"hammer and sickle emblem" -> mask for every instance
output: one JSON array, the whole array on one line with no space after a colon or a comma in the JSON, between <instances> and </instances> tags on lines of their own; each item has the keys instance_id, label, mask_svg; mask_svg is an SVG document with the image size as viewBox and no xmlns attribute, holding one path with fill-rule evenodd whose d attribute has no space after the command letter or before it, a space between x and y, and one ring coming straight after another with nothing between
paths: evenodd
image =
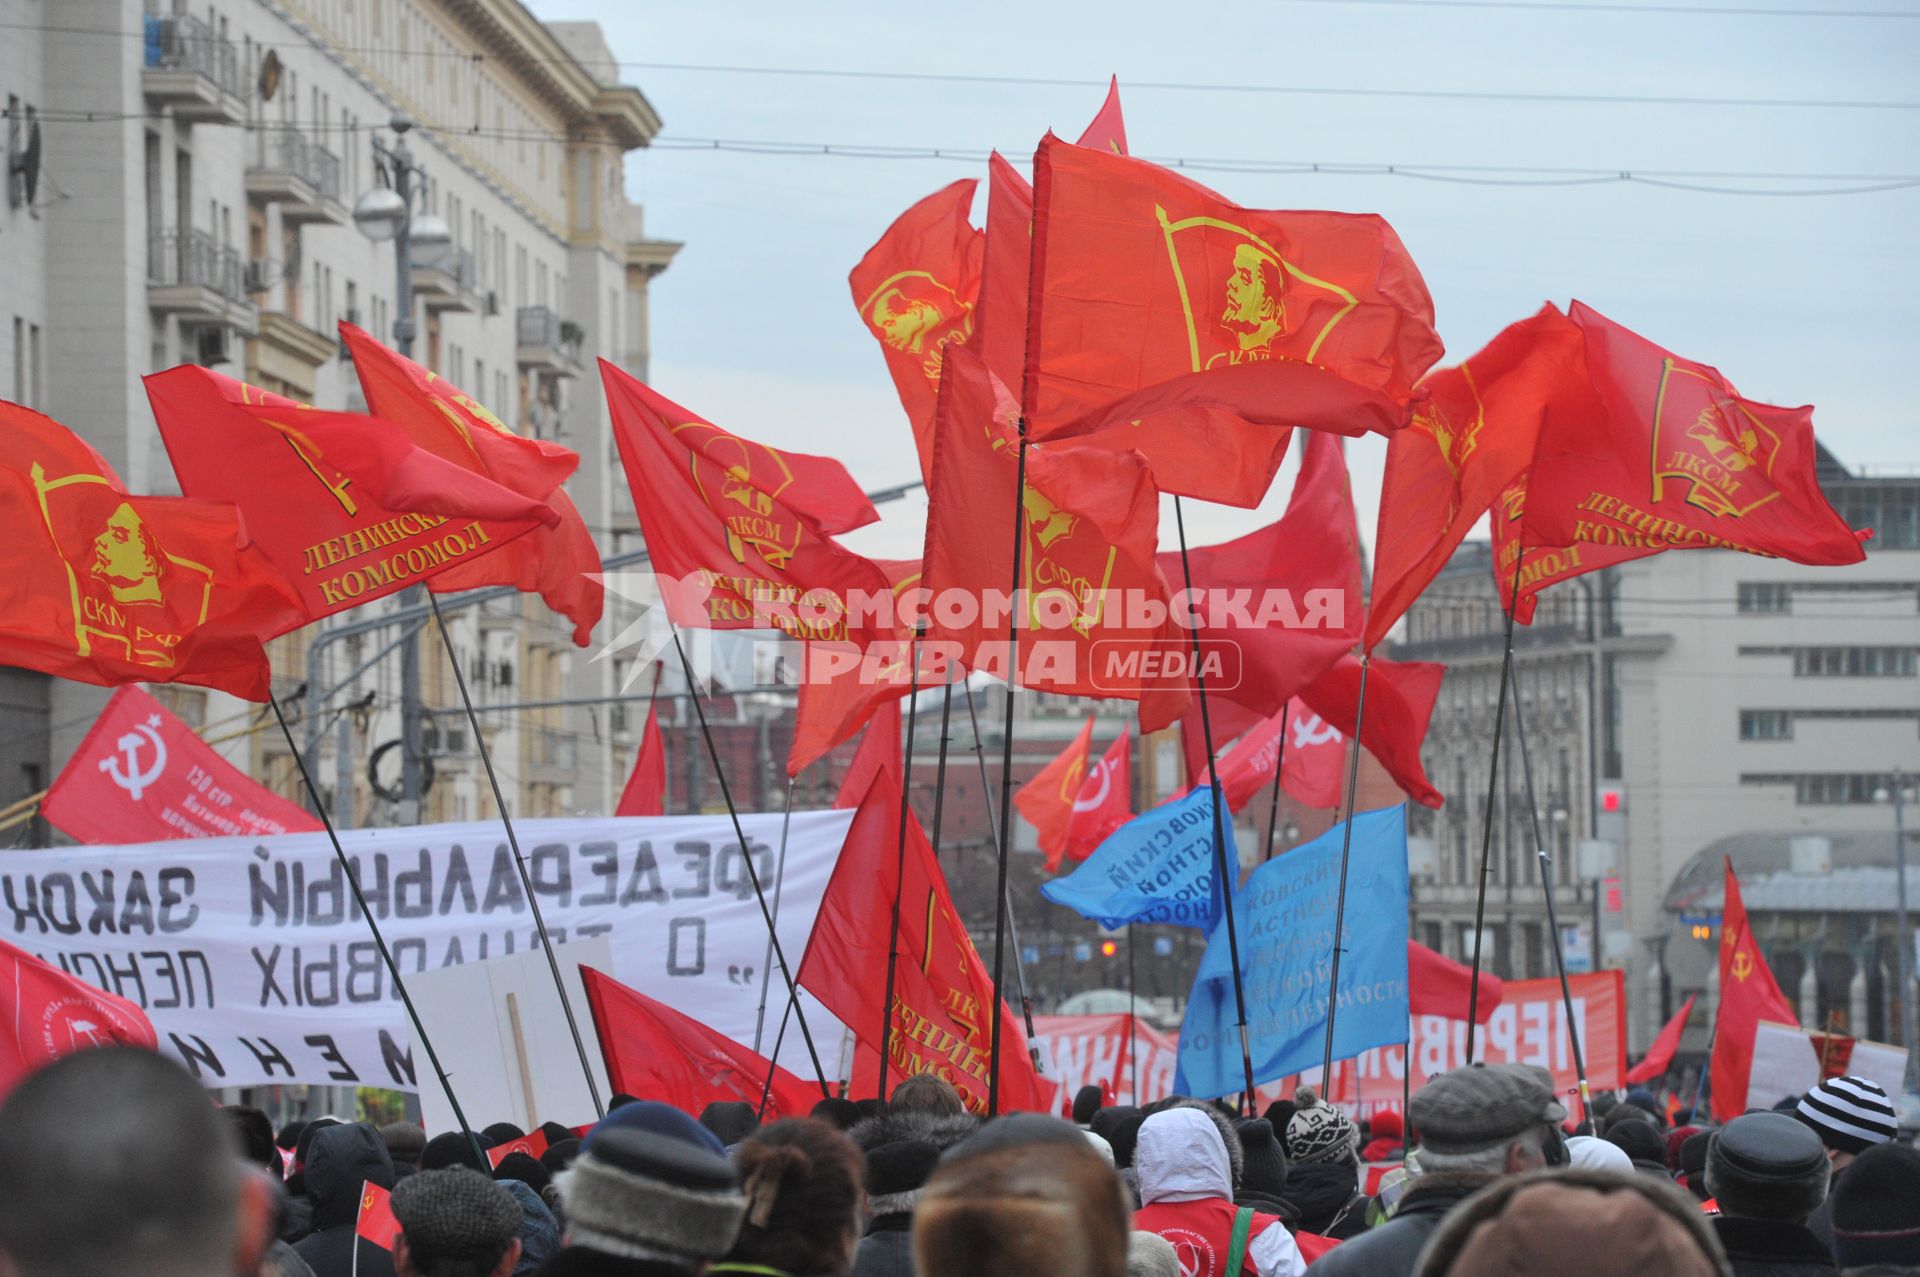
<instances>
[{"instance_id":1,"label":"hammer and sickle emblem","mask_svg":"<svg viewBox=\"0 0 1920 1277\"><path fill-rule=\"evenodd\" d=\"M1104 758L1095 764L1093 774L1087 777L1078 789L1078 795L1072 803L1073 812L1083 812L1096 810L1106 803L1111 789L1113 765Z\"/></svg>"},{"instance_id":2,"label":"hammer and sickle emblem","mask_svg":"<svg viewBox=\"0 0 1920 1277\"><path fill-rule=\"evenodd\" d=\"M1743 948L1736 951L1731 966L1732 973L1737 980L1744 982L1751 976L1754 966L1752 954L1747 950Z\"/></svg>"},{"instance_id":3,"label":"hammer and sickle emblem","mask_svg":"<svg viewBox=\"0 0 1920 1277\"><path fill-rule=\"evenodd\" d=\"M163 774L168 759L164 742L156 729L160 719L154 715L115 742L120 754L101 759L98 766L119 787L127 791L133 801L139 801L147 788ZM140 765L142 746L151 744L152 762L143 769Z\"/></svg>"},{"instance_id":4,"label":"hammer and sickle emblem","mask_svg":"<svg viewBox=\"0 0 1920 1277\"><path fill-rule=\"evenodd\" d=\"M1342 739L1341 733L1316 714L1309 713L1293 720L1293 744L1297 749L1338 742Z\"/></svg>"}]
</instances>

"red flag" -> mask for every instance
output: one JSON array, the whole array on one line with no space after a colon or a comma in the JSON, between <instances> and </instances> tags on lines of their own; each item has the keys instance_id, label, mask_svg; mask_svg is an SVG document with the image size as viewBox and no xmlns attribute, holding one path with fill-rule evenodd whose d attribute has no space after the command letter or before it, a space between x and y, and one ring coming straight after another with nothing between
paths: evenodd
<instances>
[{"instance_id":1,"label":"red flag","mask_svg":"<svg viewBox=\"0 0 1920 1277\"><path fill-rule=\"evenodd\" d=\"M621 817L663 816L667 783L665 747L657 716L657 704L650 700L646 721L632 771L624 787L614 813Z\"/></svg>"},{"instance_id":2,"label":"red flag","mask_svg":"<svg viewBox=\"0 0 1920 1277\"><path fill-rule=\"evenodd\" d=\"M1219 758L1219 779L1229 810L1239 813L1255 795L1274 780L1280 761L1282 728L1288 712L1283 712L1260 720L1232 744ZM1204 734L1202 730L1199 734L1202 756L1192 788L1209 784L1209 778L1204 763ZM1190 740L1196 732L1193 721L1199 712L1190 711L1182 725Z\"/></svg>"},{"instance_id":3,"label":"red flag","mask_svg":"<svg viewBox=\"0 0 1920 1277\"><path fill-rule=\"evenodd\" d=\"M31 410L0 401L0 523L8 532L0 542L0 662L106 687L133 682L180 682L215 688L253 701L267 700L270 674L263 642L304 623L307 617L286 578L260 551L233 505L177 498L133 496L99 454L61 424Z\"/></svg>"},{"instance_id":4,"label":"red flag","mask_svg":"<svg viewBox=\"0 0 1920 1277\"><path fill-rule=\"evenodd\" d=\"M357 1215L355 1232L357 1238L366 1240L385 1251L392 1252L396 1242L403 1230L392 1208L390 1190L368 1181L364 1181Z\"/></svg>"},{"instance_id":5,"label":"red flag","mask_svg":"<svg viewBox=\"0 0 1920 1277\"><path fill-rule=\"evenodd\" d=\"M1073 741L1014 794L1014 802L1019 811L1038 831L1038 847L1045 854L1048 871L1057 873L1066 847L1070 822L1086 771L1094 720L1090 715Z\"/></svg>"},{"instance_id":6,"label":"red flag","mask_svg":"<svg viewBox=\"0 0 1920 1277\"><path fill-rule=\"evenodd\" d=\"M1528 478L1524 472L1502 492L1492 507L1491 527L1493 548L1492 569L1503 612L1515 610L1515 588L1518 584L1518 602L1514 617L1519 624L1531 624L1537 605L1537 595L1550 587L1580 575L1657 553L1658 548L1581 542L1557 547L1523 545Z\"/></svg>"},{"instance_id":7,"label":"red flag","mask_svg":"<svg viewBox=\"0 0 1920 1277\"><path fill-rule=\"evenodd\" d=\"M830 536L878 517L842 465L829 459L780 451L742 438L698 418L604 360L601 365L614 432L651 559L669 614L676 624L717 629L774 628L800 639L847 640L849 596L877 599L888 593L888 583L876 564L841 547Z\"/></svg>"},{"instance_id":8,"label":"red flag","mask_svg":"<svg viewBox=\"0 0 1920 1277\"><path fill-rule=\"evenodd\" d=\"M156 1032L144 1012L128 1000L102 990L0 940L0 1097L30 1073L60 1058L90 1048L115 1045L157 1048Z\"/></svg>"},{"instance_id":9,"label":"red flag","mask_svg":"<svg viewBox=\"0 0 1920 1277\"><path fill-rule=\"evenodd\" d=\"M900 790L883 771L858 808L823 900L796 978L870 1049L855 1056L851 1094L871 1096L877 1089L877 1054L888 951L897 942L896 982L889 1035L889 1075L894 1081L917 1072L933 1072L955 1086L969 1111L984 1113L988 1096L993 981L954 908L946 881L916 817L909 816L905 878L896 874ZM1001 1111L1049 1111L1052 1090L1034 1072L1018 1016L1002 1006L999 1098ZM901 895L898 940L887 934L897 884Z\"/></svg>"},{"instance_id":10,"label":"red flag","mask_svg":"<svg viewBox=\"0 0 1920 1277\"><path fill-rule=\"evenodd\" d=\"M311 620L331 615L421 582L559 518L549 505L504 487L460 463L439 429L414 437L404 423L316 410L202 368L184 365L144 378L149 401L181 486L190 495L238 505L265 555L295 587Z\"/></svg>"},{"instance_id":11,"label":"red flag","mask_svg":"<svg viewBox=\"0 0 1920 1277\"><path fill-rule=\"evenodd\" d=\"M1761 1020L1796 1026L1800 1023L1792 1004L1781 991L1753 936L1730 857L1726 857L1721 943L1719 951L1720 994L1709 1075L1712 1116L1716 1122L1728 1122L1745 1111L1756 1033Z\"/></svg>"},{"instance_id":12,"label":"red flag","mask_svg":"<svg viewBox=\"0 0 1920 1277\"><path fill-rule=\"evenodd\" d=\"M1562 546L1583 542L1658 550L1721 547L1813 565L1851 564L1865 558L1858 534L1835 513L1818 485L1811 407L1781 408L1744 398L1715 368L1681 358L1575 301L1569 315L1584 337L1586 362L1605 425L1597 431L1583 414L1550 415L1530 474L1524 536L1529 545Z\"/></svg>"},{"instance_id":13,"label":"red flag","mask_svg":"<svg viewBox=\"0 0 1920 1277\"><path fill-rule=\"evenodd\" d=\"M1549 303L1533 316L1509 326L1476 354L1455 367L1432 372L1421 386L1430 397L1416 408L1411 426L1390 436L1375 546L1373 590L1365 641L1369 651L1383 639L1503 490L1523 475L1533 458L1543 420L1551 407L1584 393L1586 369L1579 329Z\"/></svg>"},{"instance_id":14,"label":"red flag","mask_svg":"<svg viewBox=\"0 0 1920 1277\"><path fill-rule=\"evenodd\" d=\"M438 430L471 456L468 466L523 496L547 502L561 518L556 526L537 530L479 561L458 565L435 577L431 588L441 593L500 584L540 595L551 608L574 621L574 642L584 647L605 606L598 549L572 501L559 486L578 468L578 454L555 443L520 437L482 404L430 371L382 345L360 329L343 321L338 325L373 415L406 424L409 435L417 438Z\"/></svg>"},{"instance_id":15,"label":"red flag","mask_svg":"<svg viewBox=\"0 0 1920 1277\"><path fill-rule=\"evenodd\" d=\"M1076 861L1084 860L1111 834L1132 817L1131 732L1123 727L1122 732L1084 773L1068 817L1063 847L1065 856Z\"/></svg>"},{"instance_id":16,"label":"red flag","mask_svg":"<svg viewBox=\"0 0 1920 1277\"><path fill-rule=\"evenodd\" d=\"M1679 1010L1659 1032L1643 1059L1625 1074L1624 1081L1629 1085L1650 1082L1666 1073L1679 1046L1698 995L1690 995Z\"/></svg>"},{"instance_id":17,"label":"red flag","mask_svg":"<svg viewBox=\"0 0 1920 1277\"><path fill-rule=\"evenodd\" d=\"M1445 799L1426 776L1420 754L1446 669L1435 662L1397 662L1373 658L1368 679L1361 743L1412 800L1437 809ZM1302 691L1301 699L1305 706L1338 730L1350 736L1358 709L1359 661L1349 655Z\"/></svg>"},{"instance_id":18,"label":"red flag","mask_svg":"<svg viewBox=\"0 0 1920 1277\"><path fill-rule=\"evenodd\" d=\"M936 396L947 346L966 342L973 332L975 306L980 294L985 235L970 224L969 216L977 181L965 178L916 203L889 227L848 276L852 297L864 323L881 343L888 368L911 424L925 482L931 483L931 439Z\"/></svg>"},{"instance_id":19,"label":"red flag","mask_svg":"<svg viewBox=\"0 0 1920 1277\"><path fill-rule=\"evenodd\" d=\"M322 829L324 824L297 805L257 783L223 757L163 705L138 687L124 685L115 692L42 802L41 814L54 826L80 842L92 844L130 844L178 838L230 836L267 836Z\"/></svg>"},{"instance_id":20,"label":"red flag","mask_svg":"<svg viewBox=\"0 0 1920 1277\"><path fill-rule=\"evenodd\" d=\"M857 808L878 774L885 773L892 776L894 784L900 785L903 754L900 708L896 702L876 711L868 720L862 740L843 778L832 805L836 810Z\"/></svg>"},{"instance_id":21,"label":"red flag","mask_svg":"<svg viewBox=\"0 0 1920 1277\"><path fill-rule=\"evenodd\" d=\"M897 624L894 633L865 642L810 642L803 645L794 732L787 761L788 776L796 776L835 747L856 735L880 707L907 696L913 683L910 667L911 640L901 635ZM920 560L872 560L893 590L895 621L909 614L908 594L922 583ZM921 648L921 687L946 679L951 671L938 653Z\"/></svg>"},{"instance_id":22,"label":"red flag","mask_svg":"<svg viewBox=\"0 0 1920 1277\"><path fill-rule=\"evenodd\" d=\"M1470 1007L1478 1024L1487 1024L1504 997L1503 981L1485 970L1479 975L1479 995L1476 1002L1472 995L1474 981L1471 967L1453 960L1411 939L1408 944L1410 1014L1416 1016L1429 1015L1462 1022L1468 1020Z\"/></svg>"},{"instance_id":23,"label":"red flag","mask_svg":"<svg viewBox=\"0 0 1920 1277\"><path fill-rule=\"evenodd\" d=\"M1077 145L1124 155L1128 153L1125 128L1116 74L1111 77L1109 91L1100 109L1077 140Z\"/></svg>"},{"instance_id":24,"label":"red flag","mask_svg":"<svg viewBox=\"0 0 1920 1277\"><path fill-rule=\"evenodd\" d=\"M591 968L582 965L580 972L613 1091L644 1096L696 1114L713 1101L744 1101L759 1106L770 1068L773 1078L768 1117L804 1117L822 1097L821 1090L698 1021Z\"/></svg>"},{"instance_id":25,"label":"red flag","mask_svg":"<svg viewBox=\"0 0 1920 1277\"><path fill-rule=\"evenodd\" d=\"M490 1165L497 1169L506 1158L516 1153L521 1153L538 1160L548 1147L548 1139L544 1132L537 1129L529 1134L508 1142L496 1145L486 1150Z\"/></svg>"},{"instance_id":26,"label":"red flag","mask_svg":"<svg viewBox=\"0 0 1920 1277\"><path fill-rule=\"evenodd\" d=\"M1344 788L1348 737L1296 698L1288 704L1287 748L1280 772L1280 783L1284 791L1306 807L1329 811L1340 806Z\"/></svg>"}]
</instances>

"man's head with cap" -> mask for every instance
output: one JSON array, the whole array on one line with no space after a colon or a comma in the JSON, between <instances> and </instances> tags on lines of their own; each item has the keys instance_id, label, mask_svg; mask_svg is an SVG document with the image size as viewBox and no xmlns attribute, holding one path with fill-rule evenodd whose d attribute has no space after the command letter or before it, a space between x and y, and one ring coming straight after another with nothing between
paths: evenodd
<instances>
[{"instance_id":1,"label":"man's head with cap","mask_svg":"<svg viewBox=\"0 0 1920 1277\"><path fill-rule=\"evenodd\" d=\"M519 1259L522 1247L516 1235L522 1220L522 1209L511 1195L480 1174L464 1166L423 1172L403 1178L393 1190L391 1206L402 1231L394 1249L394 1268L399 1277L461 1277L477 1273L492 1277L508 1277Z\"/></svg>"},{"instance_id":2,"label":"man's head with cap","mask_svg":"<svg viewBox=\"0 0 1920 1277\"><path fill-rule=\"evenodd\" d=\"M1811 1128L1828 1151L1837 1170L1870 1147L1890 1141L1898 1134L1897 1112L1884 1089L1866 1078L1849 1075L1824 1080L1807 1091L1794 1106L1794 1115Z\"/></svg>"},{"instance_id":3,"label":"man's head with cap","mask_svg":"<svg viewBox=\"0 0 1920 1277\"><path fill-rule=\"evenodd\" d=\"M1714 1133L1708 1149L1705 1171L1706 1188L1724 1215L1802 1223L1820 1206L1826 1195L1830 1170L1828 1157L1819 1139L1804 1124L1783 1113L1762 1112L1740 1116Z\"/></svg>"},{"instance_id":4,"label":"man's head with cap","mask_svg":"<svg viewBox=\"0 0 1920 1277\"><path fill-rule=\"evenodd\" d=\"M1886 1265L1889 1272L1920 1272L1920 1151L1906 1144L1880 1144L1859 1155L1832 1188L1832 1215L1835 1255L1844 1270L1882 1271L1869 1265Z\"/></svg>"},{"instance_id":5,"label":"man's head with cap","mask_svg":"<svg viewBox=\"0 0 1920 1277\"><path fill-rule=\"evenodd\" d=\"M645 1123L609 1125L609 1119L645 1106L643 1101L617 1110L592 1130L577 1161L557 1178L567 1223L566 1248L630 1259L680 1265L690 1273L727 1254L738 1237L746 1212L746 1201L738 1187L733 1166L722 1155L713 1136L687 1117L696 1137L670 1135Z\"/></svg>"},{"instance_id":6,"label":"man's head with cap","mask_svg":"<svg viewBox=\"0 0 1920 1277\"><path fill-rule=\"evenodd\" d=\"M1517 1174L1546 1166L1550 1127L1557 1127L1567 1113L1556 1097L1551 1074L1537 1066L1514 1064L1474 1064L1439 1075L1413 1096L1408 1117L1420 1137L1418 1162L1423 1173L1448 1170Z\"/></svg>"}]
</instances>

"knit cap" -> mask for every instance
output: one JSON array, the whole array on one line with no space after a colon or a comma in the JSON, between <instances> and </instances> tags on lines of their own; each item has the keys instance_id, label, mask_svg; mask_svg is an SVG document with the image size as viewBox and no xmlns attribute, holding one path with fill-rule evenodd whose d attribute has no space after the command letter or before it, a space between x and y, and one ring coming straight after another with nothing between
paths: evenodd
<instances>
[{"instance_id":1,"label":"knit cap","mask_svg":"<svg viewBox=\"0 0 1920 1277\"><path fill-rule=\"evenodd\" d=\"M1358 1142L1358 1129L1345 1113L1325 1102L1311 1087L1300 1087L1295 1094L1296 1109L1287 1126L1285 1153L1296 1163L1336 1162L1354 1155Z\"/></svg>"},{"instance_id":2,"label":"knit cap","mask_svg":"<svg viewBox=\"0 0 1920 1277\"><path fill-rule=\"evenodd\" d=\"M1847 1075L1822 1081L1803 1095L1794 1110L1796 1116L1811 1127L1829 1149L1858 1154L1874 1145L1889 1142L1897 1133L1897 1114L1885 1091L1875 1083L1859 1076Z\"/></svg>"},{"instance_id":3,"label":"knit cap","mask_svg":"<svg viewBox=\"0 0 1920 1277\"><path fill-rule=\"evenodd\" d=\"M625 1258L682 1261L721 1258L735 1245L747 1206L728 1160L700 1143L634 1127L597 1127L575 1164L559 1177L569 1245Z\"/></svg>"},{"instance_id":4,"label":"knit cap","mask_svg":"<svg viewBox=\"0 0 1920 1277\"><path fill-rule=\"evenodd\" d=\"M401 1179L392 1191L391 1206L410 1247L428 1256L459 1260L496 1260L520 1227L523 1211L513 1197L482 1175L464 1166L418 1172Z\"/></svg>"}]
</instances>

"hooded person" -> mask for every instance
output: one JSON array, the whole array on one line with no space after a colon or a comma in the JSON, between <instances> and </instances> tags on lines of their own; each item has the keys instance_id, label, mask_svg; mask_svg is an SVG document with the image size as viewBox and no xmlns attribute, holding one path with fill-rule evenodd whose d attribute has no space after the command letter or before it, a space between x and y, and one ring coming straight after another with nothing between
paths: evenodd
<instances>
[{"instance_id":1,"label":"hooded person","mask_svg":"<svg viewBox=\"0 0 1920 1277\"><path fill-rule=\"evenodd\" d=\"M1411 1172L1391 1217L1363 1235L1352 1238L1312 1265L1313 1277L1411 1277L1427 1244L1450 1213L1491 1184L1547 1167L1566 1111L1558 1101L1550 1073L1533 1065L1496 1064L1460 1067L1434 1078L1412 1097L1409 1116L1421 1139L1407 1168ZM1624 1163L1621 1151L1606 1145Z\"/></svg>"},{"instance_id":2,"label":"hooded person","mask_svg":"<svg viewBox=\"0 0 1920 1277\"><path fill-rule=\"evenodd\" d=\"M1091 1084L1080 1087L1072 1099L1072 1119L1075 1124L1083 1129L1089 1129L1093 1118L1104 1106L1105 1094L1101 1086Z\"/></svg>"},{"instance_id":3,"label":"hooded person","mask_svg":"<svg viewBox=\"0 0 1920 1277\"><path fill-rule=\"evenodd\" d=\"M1909 1145L1889 1143L1871 1147L1856 1158L1831 1194L1836 1258L1847 1277L1915 1277L1920 1274L1920 1151Z\"/></svg>"},{"instance_id":4,"label":"hooded person","mask_svg":"<svg viewBox=\"0 0 1920 1277\"><path fill-rule=\"evenodd\" d=\"M1172 1244L1181 1261L1181 1271L1191 1277L1294 1277L1306 1271L1306 1256L1279 1216L1234 1205L1235 1185L1234 1163L1227 1139L1208 1112L1196 1107L1174 1107L1151 1115L1141 1126L1134 1158L1143 1206L1134 1214L1134 1229L1158 1234Z\"/></svg>"},{"instance_id":5,"label":"hooded person","mask_svg":"<svg viewBox=\"0 0 1920 1277\"><path fill-rule=\"evenodd\" d=\"M305 1182L312 1207L312 1232L295 1246L295 1253L309 1265L316 1277L395 1277L390 1252L356 1235L364 1183L391 1190L396 1183L391 1159L377 1129L369 1123L333 1124L313 1134L306 1158Z\"/></svg>"},{"instance_id":6,"label":"hooded person","mask_svg":"<svg viewBox=\"0 0 1920 1277\"><path fill-rule=\"evenodd\" d=\"M1028 1113L999 1118L984 1125L977 1135L949 1150L923 1190L915 1213L912 1237L917 1277L1125 1277L1130 1239L1127 1202L1117 1177L1072 1124L1051 1116Z\"/></svg>"},{"instance_id":7,"label":"hooded person","mask_svg":"<svg viewBox=\"0 0 1920 1277\"><path fill-rule=\"evenodd\" d=\"M1364 1162L1400 1162L1405 1150L1403 1146L1404 1124L1401 1114L1394 1109L1383 1109L1374 1113L1369 1122L1369 1139L1359 1153Z\"/></svg>"},{"instance_id":8,"label":"hooded person","mask_svg":"<svg viewBox=\"0 0 1920 1277\"><path fill-rule=\"evenodd\" d=\"M1793 1107L1793 1115L1812 1129L1827 1151L1833 1172L1828 1199L1807 1219L1807 1226L1832 1250L1835 1239L1831 1213L1832 1193L1844 1178L1855 1158L1870 1148L1893 1140L1898 1133L1897 1113L1884 1089L1870 1080L1851 1074L1824 1080L1808 1090Z\"/></svg>"},{"instance_id":9,"label":"hooded person","mask_svg":"<svg viewBox=\"0 0 1920 1277\"><path fill-rule=\"evenodd\" d=\"M1804 1224L1826 1198L1830 1173L1828 1158L1819 1138L1791 1115L1767 1112L1742 1115L1713 1133L1705 1169L1706 1186L1720 1210L1710 1221L1737 1277L1814 1277L1836 1271L1829 1249Z\"/></svg>"},{"instance_id":10,"label":"hooded person","mask_svg":"<svg viewBox=\"0 0 1920 1277\"><path fill-rule=\"evenodd\" d=\"M853 1277L914 1277L911 1241L912 1216L923 1188L939 1162L940 1150L925 1141L908 1140L888 1144L866 1151L865 1185L868 1217L863 1236L859 1239L852 1271Z\"/></svg>"},{"instance_id":11,"label":"hooded person","mask_svg":"<svg viewBox=\"0 0 1920 1277\"><path fill-rule=\"evenodd\" d=\"M683 1127L659 1117L632 1123L611 1123L611 1119L647 1103L637 1102L613 1111L591 1131L579 1157L557 1179L568 1222L562 1248L539 1270L540 1277L696 1277L708 1262L727 1253L737 1239L747 1208L733 1169L712 1134L682 1113Z\"/></svg>"},{"instance_id":12,"label":"hooded person","mask_svg":"<svg viewBox=\"0 0 1920 1277\"><path fill-rule=\"evenodd\" d=\"M1365 1231L1368 1198L1360 1191L1359 1131L1351 1119L1340 1109L1327 1103L1310 1087L1300 1087L1295 1094L1295 1111L1289 1120L1284 1146L1289 1162L1286 1199L1298 1211L1298 1227L1304 1232L1343 1240Z\"/></svg>"}]
</instances>

